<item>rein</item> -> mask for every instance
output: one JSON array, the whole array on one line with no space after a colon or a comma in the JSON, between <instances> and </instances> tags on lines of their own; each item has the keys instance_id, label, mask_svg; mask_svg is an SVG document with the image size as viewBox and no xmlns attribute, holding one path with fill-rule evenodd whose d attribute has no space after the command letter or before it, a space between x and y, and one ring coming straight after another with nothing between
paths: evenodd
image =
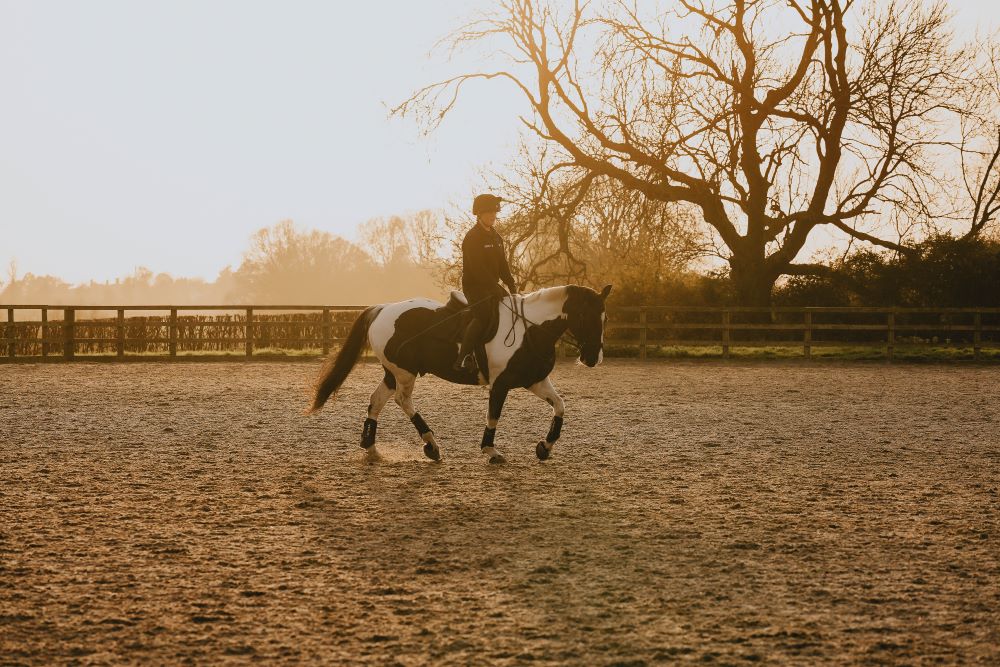
<instances>
[{"instance_id":1,"label":"rein","mask_svg":"<svg viewBox=\"0 0 1000 667\"><path fill-rule=\"evenodd\" d=\"M538 327L542 326L526 317L524 309L524 298L522 297L519 305L516 299L516 295L508 290L507 293L513 306L507 304L501 298L501 302L512 314L511 324L504 339L504 346L510 348L516 343L516 334L515 329L518 318L524 323L525 332L524 341L525 347L530 347L530 342L527 336L528 328L528 324ZM553 345L560 340L568 336L570 338L565 341L577 349L578 351L582 349L582 345L573 333L567 328L562 334L553 341Z\"/></svg>"}]
</instances>

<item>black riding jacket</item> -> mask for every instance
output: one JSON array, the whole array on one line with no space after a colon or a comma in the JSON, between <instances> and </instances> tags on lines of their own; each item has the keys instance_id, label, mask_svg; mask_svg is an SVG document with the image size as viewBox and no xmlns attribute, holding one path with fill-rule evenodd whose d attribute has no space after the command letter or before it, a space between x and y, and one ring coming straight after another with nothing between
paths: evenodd
<instances>
[{"instance_id":1,"label":"black riding jacket","mask_svg":"<svg viewBox=\"0 0 1000 667\"><path fill-rule=\"evenodd\" d=\"M516 290L506 257L501 236L493 229L488 230L478 223L465 235L462 246L463 260L462 289L470 302L490 294L497 294L497 282L502 280L512 292Z\"/></svg>"}]
</instances>

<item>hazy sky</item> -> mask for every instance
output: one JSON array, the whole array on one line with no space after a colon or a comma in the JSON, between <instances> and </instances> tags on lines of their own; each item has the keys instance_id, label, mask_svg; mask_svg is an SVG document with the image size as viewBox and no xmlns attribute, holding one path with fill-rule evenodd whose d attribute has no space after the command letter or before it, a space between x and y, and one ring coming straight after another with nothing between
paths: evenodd
<instances>
[{"instance_id":1,"label":"hazy sky","mask_svg":"<svg viewBox=\"0 0 1000 667\"><path fill-rule=\"evenodd\" d=\"M251 232L284 219L353 238L356 226L370 217L445 206L472 193L480 167L504 164L516 145L520 101L501 85L479 85L440 130L424 139L413 122L388 118L385 106L403 100L414 88L461 69L440 53L426 57L434 42L489 0L380 1L234 0L0 0L0 263L16 257L20 273L54 274L73 282L122 276L141 265L178 275L213 278L225 264L237 265ZM962 32L997 23L998 0L952 0Z\"/></svg>"}]
</instances>

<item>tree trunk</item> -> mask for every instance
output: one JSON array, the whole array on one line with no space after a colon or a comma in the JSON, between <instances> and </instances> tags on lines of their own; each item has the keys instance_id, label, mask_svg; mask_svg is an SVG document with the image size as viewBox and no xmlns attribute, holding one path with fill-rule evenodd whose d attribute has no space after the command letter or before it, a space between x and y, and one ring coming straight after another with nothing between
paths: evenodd
<instances>
[{"instance_id":1,"label":"tree trunk","mask_svg":"<svg viewBox=\"0 0 1000 667\"><path fill-rule=\"evenodd\" d=\"M734 255L730 260L731 268L731 279L735 290L737 306L752 307L770 307L773 288L778 276L767 266L764 257L745 258Z\"/></svg>"}]
</instances>

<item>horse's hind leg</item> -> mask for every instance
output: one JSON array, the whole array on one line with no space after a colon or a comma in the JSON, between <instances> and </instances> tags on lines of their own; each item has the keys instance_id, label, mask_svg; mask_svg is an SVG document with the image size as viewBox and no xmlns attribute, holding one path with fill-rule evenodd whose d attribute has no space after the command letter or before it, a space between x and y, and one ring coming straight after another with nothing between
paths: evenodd
<instances>
[{"instance_id":1,"label":"horse's hind leg","mask_svg":"<svg viewBox=\"0 0 1000 667\"><path fill-rule=\"evenodd\" d=\"M386 369L384 379L371 395L361 440L361 446L366 450L369 460L378 461L380 457L375 446L378 416L385 405L393 394L397 386L394 376Z\"/></svg>"},{"instance_id":2,"label":"horse's hind leg","mask_svg":"<svg viewBox=\"0 0 1000 667\"><path fill-rule=\"evenodd\" d=\"M424 454L429 458L436 461L441 459L440 450L433 432L416 409L412 399L412 395L415 384L415 376L407 374L407 376L397 378L397 386L395 396L396 401L411 420L425 444L423 448Z\"/></svg>"},{"instance_id":3,"label":"horse's hind leg","mask_svg":"<svg viewBox=\"0 0 1000 667\"><path fill-rule=\"evenodd\" d=\"M544 441L539 441L536 447L536 454L541 461L549 458L553 446L560 436L564 413L565 404L550 379L546 378L528 388L531 392L552 406L553 414L549 431Z\"/></svg>"}]
</instances>

